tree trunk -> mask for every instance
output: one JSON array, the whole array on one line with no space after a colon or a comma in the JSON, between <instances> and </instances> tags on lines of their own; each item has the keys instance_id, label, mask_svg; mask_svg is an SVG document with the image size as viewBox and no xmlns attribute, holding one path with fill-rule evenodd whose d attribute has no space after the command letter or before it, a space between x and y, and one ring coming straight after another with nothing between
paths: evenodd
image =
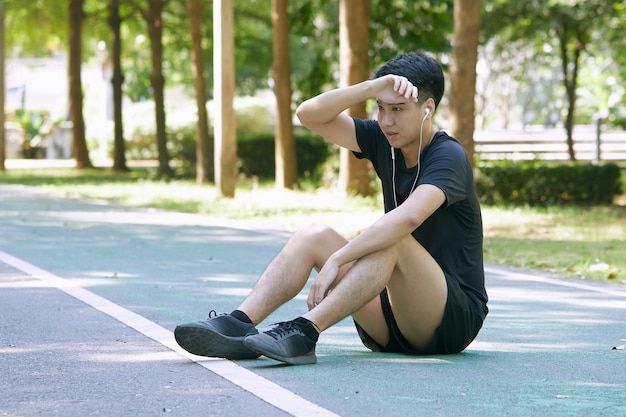
<instances>
[{"instance_id":1,"label":"tree trunk","mask_svg":"<svg viewBox=\"0 0 626 417\"><path fill-rule=\"evenodd\" d=\"M119 12L119 0L110 0L108 22L111 34L111 41L113 72L111 81L112 85L113 95L114 137L114 160L113 169L117 171L127 171L125 152L125 143L123 135L122 93L122 87L124 80L121 64L121 20Z\"/></svg>"},{"instance_id":2,"label":"tree trunk","mask_svg":"<svg viewBox=\"0 0 626 417\"><path fill-rule=\"evenodd\" d=\"M463 146L472 164L474 163L474 146L475 112L476 66L480 24L481 0L454 0L454 27L452 57L450 68L450 79L451 83L450 98L451 133Z\"/></svg>"},{"instance_id":3,"label":"tree trunk","mask_svg":"<svg viewBox=\"0 0 626 417\"><path fill-rule=\"evenodd\" d=\"M5 55L4 51L6 50L5 45L5 11L4 0L0 0L0 171L5 171L6 147L5 115L4 108L5 110Z\"/></svg>"},{"instance_id":4,"label":"tree trunk","mask_svg":"<svg viewBox=\"0 0 626 417\"><path fill-rule=\"evenodd\" d=\"M192 43L191 52L192 64L191 68L194 80L198 117L196 151L196 182L200 184L209 181L210 164L211 158L210 154L209 131L208 117L206 104L207 100L206 93L206 84L204 76L204 65L202 49L202 34L201 27L202 5L200 0L187 0L187 6L190 22L190 27Z\"/></svg>"},{"instance_id":5,"label":"tree trunk","mask_svg":"<svg viewBox=\"0 0 626 417\"><path fill-rule=\"evenodd\" d=\"M371 4L371 0L341 0L339 16L340 22L340 85L346 86L355 84L367 80L370 74L370 70L368 50L369 44L369 23ZM340 155L339 189L346 192L355 192L360 195L371 195L373 191L370 180L369 163L366 159L360 160L353 156L351 152L342 147ZM348 109L348 114L353 117L362 118L367 118L366 106L365 102Z\"/></svg>"},{"instance_id":6,"label":"tree trunk","mask_svg":"<svg viewBox=\"0 0 626 417\"><path fill-rule=\"evenodd\" d=\"M568 155L571 162L576 160L574 148L573 133L576 102L577 77L582 47L576 47L571 62L567 47L567 38L565 34L566 29L563 29L563 34L559 37L562 69L568 104L568 108L565 123L567 138ZM577 41L578 46L582 44Z\"/></svg>"},{"instance_id":7,"label":"tree trunk","mask_svg":"<svg viewBox=\"0 0 626 417\"><path fill-rule=\"evenodd\" d=\"M81 73L82 55L82 27L84 15L83 10L83 0L70 0L69 7L69 61L68 65L70 114L73 125L73 151L77 169L91 168L92 164L90 160L85 137L85 127L83 115L83 99Z\"/></svg>"},{"instance_id":8,"label":"tree trunk","mask_svg":"<svg viewBox=\"0 0 626 417\"><path fill-rule=\"evenodd\" d=\"M273 59L272 70L273 88L276 99L275 155L275 177L276 187L291 189L297 184L297 163L293 131L291 103L292 93L290 76L291 72L289 45L289 26L287 10L287 0L272 0L273 46Z\"/></svg>"},{"instance_id":9,"label":"tree trunk","mask_svg":"<svg viewBox=\"0 0 626 417\"><path fill-rule=\"evenodd\" d=\"M164 104L165 100L164 95L164 86L165 82L162 67L162 55L163 51L162 38L163 27L162 26L162 12L164 4L163 0L149 0L149 6L147 23L149 36L151 43L151 54L152 70L150 79L153 90L155 106L156 137L159 162L159 167L158 172L160 177L170 177L172 174L169 164L169 157L167 148L166 119Z\"/></svg>"},{"instance_id":10,"label":"tree trunk","mask_svg":"<svg viewBox=\"0 0 626 417\"><path fill-rule=\"evenodd\" d=\"M214 119L214 159L216 187L221 196L234 197L237 174L237 153L235 116L233 103L235 87L234 28L234 11L233 0L214 0L213 5L214 43L214 100L216 109Z\"/></svg>"}]
</instances>

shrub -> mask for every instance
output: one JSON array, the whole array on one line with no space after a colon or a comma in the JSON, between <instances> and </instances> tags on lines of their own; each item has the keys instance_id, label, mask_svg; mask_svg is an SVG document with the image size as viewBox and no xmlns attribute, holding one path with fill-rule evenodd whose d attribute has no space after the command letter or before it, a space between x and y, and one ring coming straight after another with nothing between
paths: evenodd
<instances>
[{"instance_id":1,"label":"shrub","mask_svg":"<svg viewBox=\"0 0 626 417\"><path fill-rule=\"evenodd\" d=\"M588 163L572 162L564 163L537 161L514 162L508 161L483 161L478 164L478 172L476 178L477 190L482 202L488 204L514 204L536 206L545 206L570 203L581 204L611 204L615 196L621 193L621 178L620 169L617 165L610 163L595 165Z\"/></svg>"},{"instance_id":2,"label":"shrub","mask_svg":"<svg viewBox=\"0 0 626 417\"><path fill-rule=\"evenodd\" d=\"M273 179L275 166L274 145L274 133L268 133L244 131L237 133L237 152L239 160L239 172L244 175L250 177L254 176L263 179ZM302 128L294 128L294 134L298 172L298 176L317 182L321 181L322 173L322 168L332 151L332 147L322 138ZM187 126L174 129L168 129L168 150L170 158L177 161L185 175L194 176L196 157L196 126ZM133 132L126 144L127 158L132 159L158 159L158 153L154 133L143 132L138 129ZM212 156L213 148L213 137L211 137L209 147ZM209 177L213 176L213 163L210 163Z\"/></svg>"},{"instance_id":3,"label":"shrub","mask_svg":"<svg viewBox=\"0 0 626 417\"><path fill-rule=\"evenodd\" d=\"M247 176L256 176L262 179L273 179L275 167L275 153L274 134L239 134L237 146L240 163L240 172ZM332 152L331 146L322 138L303 129L294 129L296 155L298 174L300 178L306 177L318 182L322 174L321 167Z\"/></svg>"}]
</instances>

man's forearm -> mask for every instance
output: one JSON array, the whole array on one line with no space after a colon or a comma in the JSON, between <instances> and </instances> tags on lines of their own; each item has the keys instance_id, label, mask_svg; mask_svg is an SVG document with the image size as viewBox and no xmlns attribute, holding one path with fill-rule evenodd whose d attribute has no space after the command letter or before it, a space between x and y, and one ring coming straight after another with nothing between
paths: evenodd
<instances>
[{"instance_id":1,"label":"man's forearm","mask_svg":"<svg viewBox=\"0 0 626 417\"><path fill-rule=\"evenodd\" d=\"M335 119L341 113L347 109L368 99L374 96L369 81L365 81L352 86L335 89L321 94L306 101L301 104L296 111L296 115L304 126L327 123Z\"/></svg>"}]
</instances>

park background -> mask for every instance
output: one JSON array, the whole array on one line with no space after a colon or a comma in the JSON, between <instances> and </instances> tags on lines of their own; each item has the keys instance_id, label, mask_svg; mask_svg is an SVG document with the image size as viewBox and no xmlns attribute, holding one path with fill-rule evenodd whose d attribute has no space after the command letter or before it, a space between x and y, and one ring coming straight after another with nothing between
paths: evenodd
<instances>
[{"instance_id":1,"label":"park background","mask_svg":"<svg viewBox=\"0 0 626 417\"><path fill-rule=\"evenodd\" d=\"M4 106L4 131L0 138L0 181L40 186L72 196L109 199L121 203L200 213L249 225L291 230L305 220L326 220L352 236L381 212L380 196L370 167L328 145L299 127L292 110L304 99L335 86L363 81L377 66L400 51L425 50L440 59L448 73L447 93L434 122L457 137L475 162L479 189L484 205L487 262L546 270L556 274L624 282L625 225L624 195L626 148L626 82L626 5L617 1L443 1L309 0L295 1L69 0L64 2L0 0ZM355 116L372 117L371 104L349 110Z\"/></svg>"}]
</instances>

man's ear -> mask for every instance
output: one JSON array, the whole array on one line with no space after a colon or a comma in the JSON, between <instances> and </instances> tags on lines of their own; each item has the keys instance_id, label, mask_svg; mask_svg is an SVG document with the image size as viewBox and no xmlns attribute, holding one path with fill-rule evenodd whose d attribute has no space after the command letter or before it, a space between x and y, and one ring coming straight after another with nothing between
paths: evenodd
<instances>
[{"instance_id":1,"label":"man's ear","mask_svg":"<svg viewBox=\"0 0 626 417\"><path fill-rule=\"evenodd\" d=\"M430 98L426 100L426 106L424 111L425 113L424 119L428 118L432 118L433 113L435 108L434 101L432 98Z\"/></svg>"}]
</instances>

